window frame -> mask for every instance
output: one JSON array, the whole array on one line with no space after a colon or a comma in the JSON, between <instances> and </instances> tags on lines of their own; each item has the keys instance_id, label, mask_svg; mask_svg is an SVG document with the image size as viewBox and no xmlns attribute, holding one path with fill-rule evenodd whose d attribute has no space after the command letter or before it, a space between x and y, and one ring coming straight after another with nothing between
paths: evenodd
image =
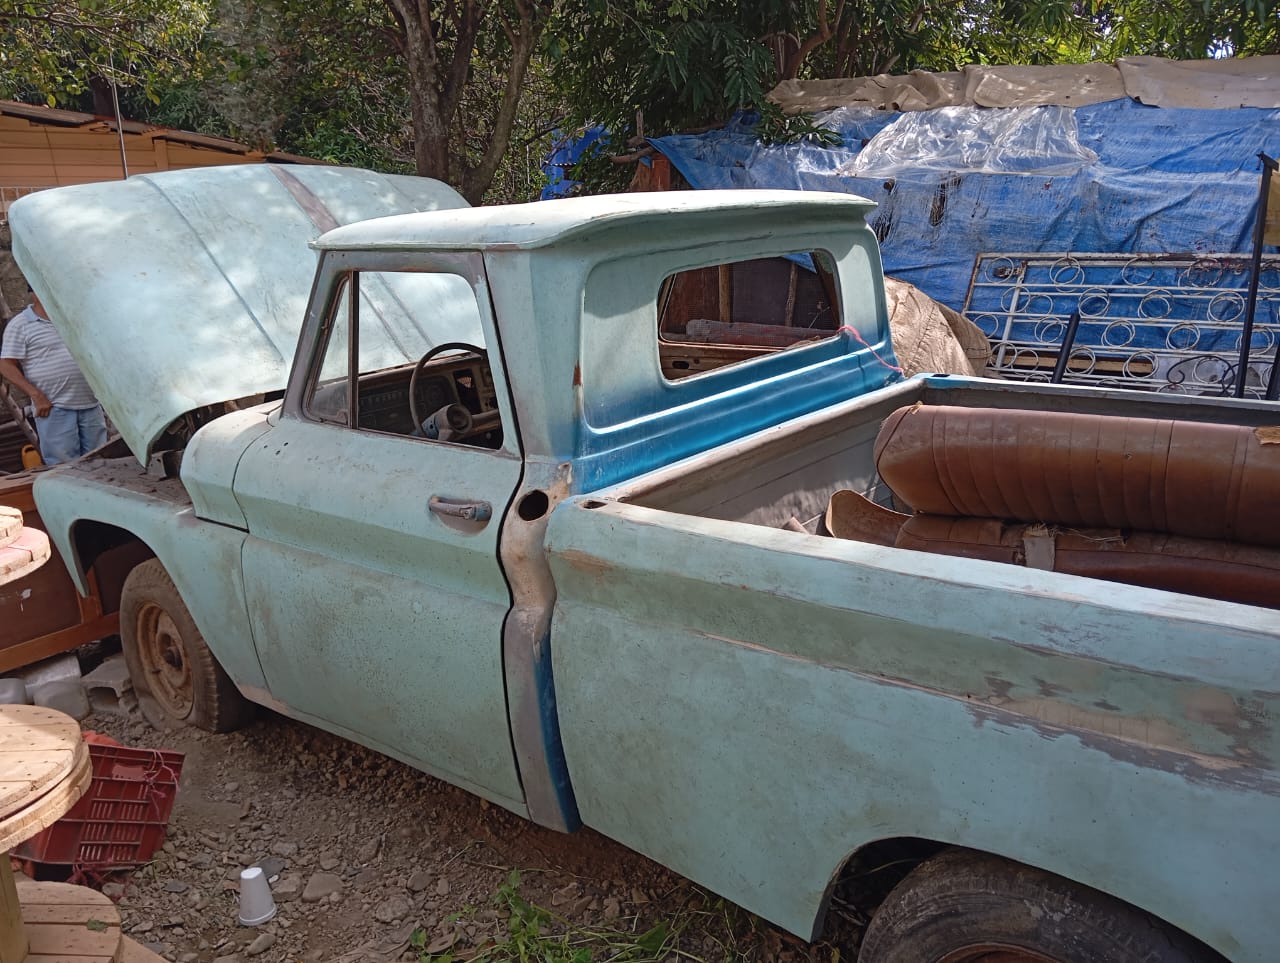
<instances>
[{"instance_id":1,"label":"window frame","mask_svg":"<svg viewBox=\"0 0 1280 963\"><path fill-rule=\"evenodd\" d=\"M668 378L659 363L659 375L667 385L683 384L789 350L823 344L840 336L841 328L848 324L845 313L839 275L839 258L830 250L816 247L808 250L791 250L778 253L761 253L728 261L716 259L679 268L661 277L655 299L654 343L660 353L663 345L678 347L726 347L718 342L703 342L674 338L663 331L664 318L674 289L673 279L684 273L722 267L748 264L754 261L782 259L801 254L808 255L814 263L814 271L820 285L829 302L836 325L830 329L798 329L824 333L824 337L798 340L793 344L782 346L760 346L730 345L743 348L748 356L702 371L695 371L678 378Z\"/></svg>"},{"instance_id":2,"label":"window frame","mask_svg":"<svg viewBox=\"0 0 1280 963\"><path fill-rule=\"evenodd\" d=\"M475 251L444 252L400 251L324 251L321 258L285 395L282 416L371 435L444 445L496 454L520 455L514 408L506 375L482 254ZM363 273L450 274L464 279L475 297L503 433L502 447L490 449L464 443L417 437L359 427L358 416L359 347L359 276ZM339 316L345 307L350 324L347 334L347 422L319 416L309 408Z\"/></svg>"}]
</instances>

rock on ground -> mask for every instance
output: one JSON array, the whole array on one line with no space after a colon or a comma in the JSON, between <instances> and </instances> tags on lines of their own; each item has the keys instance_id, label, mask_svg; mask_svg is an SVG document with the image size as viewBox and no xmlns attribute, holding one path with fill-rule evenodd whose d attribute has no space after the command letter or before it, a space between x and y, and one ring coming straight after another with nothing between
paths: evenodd
<instances>
[{"instance_id":1,"label":"rock on ground","mask_svg":"<svg viewBox=\"0 0 1280 963\"><path fill-rule=\"evenodd\" d=\"M521 896L554 912L580 926L642 933L703 899L707 908L682 938L691 953L722 959L702 944L723 945L725 911L681 877L588 830L566 835L546 830L399 763L328 734L268 713L241 732L217 736L187 728L160 734L135 714L128 716L94 714L85 725L126 743L187 753L167 843L148 869L111 882L126 929L164 944L166 958L183 963L278 963L389 963L402 957L413 929L422 927L430 944L452 948L459 957L488 941L506 939L506 909L493 899L513 870L522 870ZM808 960L809 948L744 912L734 911L743 961ZM276 870L277 917L254 930L237 925L239 871L255 864ZM830 961L831 947L814 949L812 960Z\"/></svg>"}]
</instances>

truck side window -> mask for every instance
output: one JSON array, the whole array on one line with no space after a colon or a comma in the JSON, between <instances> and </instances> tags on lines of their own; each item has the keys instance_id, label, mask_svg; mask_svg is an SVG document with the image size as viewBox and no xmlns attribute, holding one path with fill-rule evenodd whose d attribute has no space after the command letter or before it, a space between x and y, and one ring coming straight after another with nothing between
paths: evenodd
<instances>
[{"instance_id":1,"label":"truck side window","mask_svg":"<svg viewBox=\"0 0 1280 963\"><path fill-rule=\"evenodd\" d=\"M663 374L672 381L704 371L741 362L789 347L831 337L842 324L832 257L822 251L731 262L683 271L668 276L662 283L658 299L658 338Z\"/></svg>"},{"instance_id":2,"label":"truck side window","mask_svg":"<svg viewBox=\"0 0 1280 963\"><path fill-rule=\"evenodd\" d=\"M310 391L306 407L309 414L321 421L345 425L350 423L349 415L350 409L349 299L352 288L349 278L343 278L329 306L329 313L321 336L324 346L322 363Z\"/></svg>"},{"instance_id":3,"label":"truck side window","mask_svg":"<svg viewBox=\"0 0 1280 963\"><path fill-rule=\"evenodd\" d=\"M502 424L474 293L466 280L453 274L367 271L349 274L333 299L323 352L304 411L315 420L351 426L361 430L496 449L502 444Z\"/></svg>"}]
</instances>

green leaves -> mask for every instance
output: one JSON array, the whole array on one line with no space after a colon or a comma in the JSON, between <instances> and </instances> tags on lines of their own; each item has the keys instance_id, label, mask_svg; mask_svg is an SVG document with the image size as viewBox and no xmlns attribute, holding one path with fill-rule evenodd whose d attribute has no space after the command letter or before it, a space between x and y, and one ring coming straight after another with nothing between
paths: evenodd
<instances>
[{"instance_id":1,"label":"green leaves","mask_svg":"<svg viewBox=\"0 0 1280 963\"><path fill-rule=\"evenodd\" d=\"M778 0L745 5L724 0L649 0L643 3L607 2L600 0L565 0L561 15L549 26L549 35L574 37L566 55L549 65L551 76L576 124L603 123L618 132L631 128L637 107L645 112L646 128L660 132L724 119L736 109L758 102L774 81L773 58L761 32L761 10L774 8ZM590 18L590 32L577 28Z\"/></svg>"},{"instance_id":2,"label":"green leaves","mask_svg":"<svg viewBox=\"0 0 1280 963\"><path fill-rule=\"evenodd\" d=\"M767 101L759 109L759 120L756 127L756 134L761 143L767 146L805 141L823 147L841 146L842 140L837 132L817 122L808 114L785 115L777 104Z\"/></svg>"},{"instance_id":3,"label":"green leaves","mask_svg":"<svg viewBox=\"0 0 1280 963\"><path fill-rule=\"evenodd\" d=\"M196 50L210 19L212 0L42 0L38 3L0 4L0 46L7 54L0 62L0 95L9 96L18 91L31 91L52 105L84 93L92 79L103 78L121 87L139 86L150 90L179 78L191 67Z\"/></svg>"}]
</instances>

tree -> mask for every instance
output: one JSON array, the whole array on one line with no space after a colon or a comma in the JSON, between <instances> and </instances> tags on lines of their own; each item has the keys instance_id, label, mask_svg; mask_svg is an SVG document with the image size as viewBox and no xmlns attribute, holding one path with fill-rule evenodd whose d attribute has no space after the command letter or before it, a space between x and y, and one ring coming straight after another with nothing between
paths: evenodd
<instances>
[{"instance_id":1,"label":"tree","mask_svg":"<svg viewBox=\"0 0 1280 963\"><path fill-rule=\"evenodd\" d=\"M541 36L555 5L553 0L385 0L393 21L391 41L405 62L413 119L417 173L451 182L471 201L477 203L494 177L509 145L526 76ZM482 151L472 159L453 147L460 126L466 128L474 121L463 108L468 102L468 86L476 60L488 65L503 64L503 70L489 77L501 87L490 91L489 101L488 134Z\"/></svg>"},{"instance_id":2,"label":"tree","mask_svg":"<svg viewBox=\"0 0 1280 963\"><path fill-rule=\"evenodd\" d=\"M260 147L273 146L336 162L416 173L447 181L473 203L480 202L502 171L504 189L521 180L503 163L514 141L518 149L544 126L519 110L531 94L546 115L545 83L531 65L555 0L219 0L203 58L216 68L169 92L149 118L170 124L180 119L208 127L210 113L231 135Z\"/></svg>"},{"instance_id":3,"label":"tree","mask_svg":"<svg viewBox=\"0 0 1280 963\"><path fill-rule=\"evenodd\" d=\"M121 87L140 86L150 94L190 68L201 36L209 20L209 0L25 0L0 4L0 90L9 95L37 93L51 105L97 89L99 97L114 84Z\"/></svg>"},{"instance_id":4,"label":"tree","mask_svg":"<svg viewBox=\"0 0 1280 963\"><path fill-rule=\"evenodd\" d=\"M616 130L630 130L636 111L642 111L647 134L714 123L743 107L760 107L767 92L781 79L851 77L915 70L957 70L970 63L1023 64L1078 62L1140 54L1190 58L1228 53L1255 54L1280 52L1280 20L1277 0L757 0L747 3L713 0L565 0L550 50L554 76L578 123L601 122Z\"/></svg>"},{"instance_id":5,"label":"tree","mask_svg":"<svg viewBox=\"0 0 1280 963\"><path fill-rule=\"evenodd\" d=\"M565 0L549 33L547 53L551 74L577 124L601 123L616 133L630 130L637 111L642 111L646 129L660 132L722 120L738 108L761 101L776 75L775 56L769 38L798 26L799 3L779 0L740 4L731 0Z\"/></svg>"},{"instance_id":6,"label":"tree","mask_svg":"<svg viewBox=\"0 0 1280 963\"><path fill-rule=\"evenodd\" d=\"M1259 55L1280 53L1280 5L1274 0L1093 0L1086 8L1094 28L1094 55L1105 59L1134 54L1146 54L1185 59L1227 55Z\"/></svg>"}]
</instances>

